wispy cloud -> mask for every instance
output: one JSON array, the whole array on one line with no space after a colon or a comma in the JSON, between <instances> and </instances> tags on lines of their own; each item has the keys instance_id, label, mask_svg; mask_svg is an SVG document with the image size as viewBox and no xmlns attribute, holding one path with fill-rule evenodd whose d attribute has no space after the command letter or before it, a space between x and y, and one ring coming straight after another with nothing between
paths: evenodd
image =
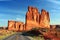
<instances>
[{"instance_id":1,"label":"wispy cloud","mask_svg":"<svg viewBox=\"0 0 60 40\"><path fill-rule=\"evenodd\" d=\"M0 0L1 1L13 1L11 0Z\"/></svg>"},{"instance_id":2,"label":"wispy cloud","mask_svg":"<svg viewBox=\"0 0 60 40\"><path fill-rule=\"evenodd\" d=\"M25 22L25 20L26 19L22 18L17 17L16 20L17 21Z\"/></svg>"},{"instance_id":3,"label":"wispy cloud","mask_svg":"<svg viewBox=\"0 0 60 40\"><path fill-rule=\"evenodd\" d=\"M46 1L50 2L60 5L60 1L56 0L48 0Z\"/></svg>"},{"instance_id":4,"label":"wispy cloud","mask_svg":"<svg viewBox=\"0 0 60 40\"><path fill-rule=\"evenodd\" d=\"M58 10L54 9L51 9L53 10L50 10L50 12L55 13L60 13L60 10L56 9Z\"/></svg>"},{"instance_id":5,"label":"wispy cloud","mask_svg":"<svg viewBox=\"0 0 60 40\"><path fill-rule=\"evenodd\" d=\"M51 21L50 24L53 25L60 25L60 21L59 23L60 20L59 17L57 21L56 18L53 20L53 19L49 21Z\"/></svg>"},{"instance_id":6,"label":"wispy cloud","mask_svg":"<svg viewBox=\"0 0 60 40\"><path fill-rule=\"evenodd\" d=\"M0 13L10 15L14 14L12 15L21 15L26 14L26 11L19 10L7 9L2 9L1 8Z\"/></svg>"},{"instance_id":7,"label":"wispy cloud","mask_svg":"<svg viewBox=\"0 0 60 40\"><path fill-rule=\"evenodd\" d=\"M16 18L16 20L20 21L21 19L20 18Z\"/></svg>"},{"instance_id":8,"label":"wispy cloud","mask_svg":"<svg viewBox=\"0 0 60 40\"><path fill-rule=\"evenodd\" d=\"M2 13L2 11L5 12L10 12L20 14L18 13L23 13L24 15L25 11L16 10L12 10L8 9L10 10L7 9L5 10L0 10Z\"/></svg>"}]
</instances>

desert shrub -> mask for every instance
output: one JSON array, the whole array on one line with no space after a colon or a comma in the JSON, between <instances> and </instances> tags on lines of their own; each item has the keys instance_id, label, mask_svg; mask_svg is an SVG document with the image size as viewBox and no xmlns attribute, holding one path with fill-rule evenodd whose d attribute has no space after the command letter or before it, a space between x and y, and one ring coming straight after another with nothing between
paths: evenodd
<instances>
[{"instance_id":1,"label":"desert shrub","mask_svg":"<svg viewBox=\"0 0 60 40\"><path fill-rule=\"evenodd\" d=\"M43 35L38 31L41 29L37 28L32 28L34 29L30 29L32 30L25 32L32 36L39 36L40 34Z\"/></svg>"},{"instance_id":2,"label":"desert shrub","mask_svg":"<svg viewBox=\"0 0 60 40\"><path fill-rule=\"evenodd\" d=\"M40 31L45 32L51 31L47 28L40 28Z\"/></svg>"}]
</instances>

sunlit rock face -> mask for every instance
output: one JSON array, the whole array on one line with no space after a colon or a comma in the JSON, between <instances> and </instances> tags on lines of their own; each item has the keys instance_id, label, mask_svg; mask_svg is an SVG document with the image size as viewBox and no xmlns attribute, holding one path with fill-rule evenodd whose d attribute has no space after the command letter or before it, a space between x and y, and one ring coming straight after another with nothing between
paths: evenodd
<instances>
[{"instance_id":1,"label":"sunlit rock face","mask_svg":"<svg viewBox=\"0 0 60 40\"><path fill-rule=\"evenodd\" d=\"M8 21L8 30L12 30L15 29L15 21Z\"/></svg>"},{"instance_id":2,"label":"sunlit rock face","mask_svg":"<svg viewBox=\"0 0 60 40\"><path fill-rule=\"evenodd\" d=\"M41 13L40 24L41 27L46 28L50 28L49 22L50 23L49 13L47 12L43 9L42 8Z\"/></svg>"},{"instance_id":3,"label":"sunlit rock face","mask_svg":"<svg viewBox=\"0 0 60 40\"><path fill-rule=\"evenodd\" d=\"M36 8L29 6L28 8L28 12L26 14L26 30L30 30L32 28L39 26L39 16L41 16L37 13L39 13L37 8Z\"/></svg>"},{"instance_id":4,"label":"sunlit rock face","mask_svg":"<svg viewBox=\"0 0 60 40\"><path fill-rule=\"evenodd\" d=\"M27 31L25 30L31 30L33 28L38 28L36 27L45 28L50 28L50 23L49 25L50 22L49 13L43 9L41 10L41 14L36 7L32 7L30 6L29 5L28 10L26 14L26 18L25 21L26 19L25 24L22 22L12 21L8 21L8 29L10 30L21 31L25 31L23 30Z\"/></svg>"},{"instance_id":5,"label":"sunlit rock face","mask_svg":"<svg viewBox=\"0 0 60 40\"><path fill-rule=\"evenodd\" d=\"M51 30L52 29L56 29L56 25L50 25Z\"/></svg>"},{"instance_id":6,"label":"sunlit rock face","mask_svg":"<svg viewBox=\"0 0 60 40\"><path fill-rule=\"evenodd\" d=\"M24 23L22 22L16 21L16 25L15 23L16 26L16 30L21 31L25 30L24 29Z\"/></svg>"},{"instance_id":7,"label":"sunlit rock face","mask_svg":"<svg viewBox=\"0 0 60 40\"><path fill-rule=\"evenodd\" d=\"M8 21L8 30L19 31L23 31L24 30L24 26L23 22L13 21Z\"/></svg>"},{"instance_id":8,"label":"sunlit rock face","mask_svg":"<svg viewBox=\"0 0 60 40\"><path fill-rule=\"evenodd\" d=\"M36 27L46 28L50 28L49 22L50 23L49 13L47 12L43 9L41 11L41 15L37 8L29 6L28 9L27 13L26 14L26 30L29 30Z\"/></svg>"}]
</instances>

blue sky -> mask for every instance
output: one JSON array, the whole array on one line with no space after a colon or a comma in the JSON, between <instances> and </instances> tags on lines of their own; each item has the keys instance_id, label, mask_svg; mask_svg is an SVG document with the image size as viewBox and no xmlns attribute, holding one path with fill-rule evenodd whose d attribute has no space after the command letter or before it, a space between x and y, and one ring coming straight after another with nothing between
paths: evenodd
<instances>
[{"instance_id":1,"label":"blue sky","mask_svg":"<svg viewBox=\"0 0 60 40\"><path fill-rule=\"evenodd\" d=\"M12 20L25 22L25 17L27 10L28 6L30 6L37 7L40 13L42 8L43 9L44 9L49 12L50 16L50 24L55 24L53 25L58 24L60 24L60 1L58 0L0 0L0 27L5 26L9 25L8 24L8 20Z\"/></svg>"}]
</instances>

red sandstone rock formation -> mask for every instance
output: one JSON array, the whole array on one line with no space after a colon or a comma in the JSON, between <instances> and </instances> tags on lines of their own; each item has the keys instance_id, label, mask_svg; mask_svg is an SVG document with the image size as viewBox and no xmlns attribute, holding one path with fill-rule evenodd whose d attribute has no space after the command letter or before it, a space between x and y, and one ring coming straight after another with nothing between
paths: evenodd
<instances>
[{"instance_id":1,"label":"red sandstone rock formation","mask_svg":"<svg viewBox=\"0 0 60 40\"><path fill-rule=\"evenodd\" d=\"M26 14L26 29L29 30L36 27L46 28L50 28L49 21L50 23L49 13L47 12L43 9L42 8L41 14L39 13L37 8L29 6L28 9L28 10Z\"/></svg>"},{"instance_id":2,"label":"red sandstone rock formation","mask_svg":"<svg viewBox=\"0 0 60 40\"><path fill-rule=\"evenodd\" d=\"M16 30L21 31L25 30L24 29L24 25L23 22L19 22L17 20L15 26L16 24Z\"/></svg>"},{"instance_id":3,"label":"red sandstone rock formation","mask_svg":"<svg viewBox=\"0 0 60 40\"><path fill-rule=\"evenodd\" d=\"M19 31L26 30L32 30L30 29L38 27L43 28L50 28L49 21L50 23L49 13L43 9L41 11L41 15L37 8L29 6L28 9L27 13L26 14L26 23L24 24L21 22L12 21L8 21L8 29L10 30L14 30L18 31L19 29Z\"/></svg>"},{"instance_id":4,"label":"red sandstone rock formation","mask_svg":"<svg viewBox=\"0 0 60 40\"><path fill-rule=\"evenodd\" d=\"M15 27L15 21L8 21L8 30L13 30Z\"/></svg>"},{"instance_id":5,"label":"red sandstone rock formation","mask_svg":"<svg viewBox=\"0 0 60 40\"><path fill-rule=\"evenodd\" d=\"M47 12L43 9L41 11L41 17L40 22L40 26L44 28L50 28L49 21L50 23L49 13Z\"/></svg>"},{"instance_id":6,"label":"red sandstone rock formation","mask_svg":"<svg viewBox=\"0 0 60 40\"><path fill-rule=\"evenodd\" d=\"M23 22L13 21L8 21L8 30L19 31L23 31L24 30L24 26Z\"/></svg>"},{"instance_id":7,"label":"red sandstone rock formation","mask_svg":"<svg viewBox=\"0 0 60 40\"><path fill-rule=\"evenodd\" d=\"M39 13L37 8L36 8L29 6L28 8L28 12L26 14L26 30L28 30L35 27L39 26L39 14L37 13Z\"/></svg>"}]
</instances>

